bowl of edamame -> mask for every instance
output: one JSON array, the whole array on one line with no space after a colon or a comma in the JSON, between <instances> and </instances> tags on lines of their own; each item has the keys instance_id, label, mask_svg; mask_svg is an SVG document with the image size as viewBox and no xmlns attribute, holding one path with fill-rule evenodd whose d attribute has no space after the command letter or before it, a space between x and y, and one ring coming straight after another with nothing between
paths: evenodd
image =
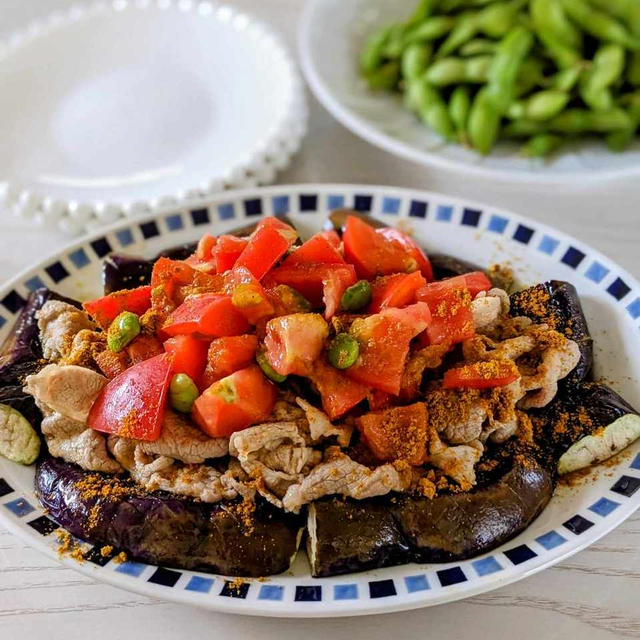
<instances>
[{"instance_id":1,"label":"bowl of edamame","mask_svg":"<svg viewBox=\"0 0 640 640\"><path fill-rule=\"evenodd\" d=\"M640 0L349 0L310 0L300 24L300 50L303 70L316 97L344 125L368 141L398 155L420 163L514 181L563 182L640 174Z\"/></svg>"}]
</instances>

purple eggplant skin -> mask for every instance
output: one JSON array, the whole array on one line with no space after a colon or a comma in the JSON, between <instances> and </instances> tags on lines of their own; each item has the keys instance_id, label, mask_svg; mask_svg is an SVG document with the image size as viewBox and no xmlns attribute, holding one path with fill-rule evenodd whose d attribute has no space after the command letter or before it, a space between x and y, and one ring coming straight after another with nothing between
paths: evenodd
<instances>
[{"instance_id":1,"label":"purple eggplant skin","mask_svg":"<svg viewBox=\"0 0 640 640\"><path fill-rule=\"evenodd\" d=\"M37 465L35 479L36 493L52 519L75 536L95 545L109 545L126 553L129 558L153 564L186 569L208 571L225 575L257 577L277 574L287 570L297 551L301 524L297 517L290 517L263 503L257 506L249 528L232 503L206 504L160 492L147 493L132 487L131 493L110 498L88 496L77 487L87 476L103 478L106 485L110 477L86 471L59 459L47 457Z\"/></svg>"},{"instance_id":2,"label":"purple eggplant skin","mask_svg":"<svg viewBox=\"0 0 640 640\"><path fill-rule=\"evenodd\" d=\"M574 340L579 345L581 356L579 363L569 375L559 383L559 387L570 389L581 381L590 379L593 362L593 342L577 291L573 285L565 281L551 280L512 294L510 298L512 316L522 315L530 318L537 323L547 323L570 339ZM532 291L548 299L548 304L536 305L534 309L526 303Z\"/></svg>"}]
</instances>

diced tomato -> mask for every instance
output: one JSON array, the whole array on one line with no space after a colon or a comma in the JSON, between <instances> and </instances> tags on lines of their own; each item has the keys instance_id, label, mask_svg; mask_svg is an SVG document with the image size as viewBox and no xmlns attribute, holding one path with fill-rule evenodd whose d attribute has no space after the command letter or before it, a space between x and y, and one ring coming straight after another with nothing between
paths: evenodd
<instances>
[{"instance_id":1,"label":"diced tomato","mask_svg":"<svg viewBox=\"0 0 640 640\"><path fill-rule=\"evenodd\" d=\"M316 387L321 396L323 408L329 418L333 420L338 418L354 407L367 397L368 391L366 387L350 379L341 372L330 365L322 358L318 358L314 364L313 369L309 376Z\"/></svg>"},{"instance_id":2,"label":"diced tomato","mask_svg":"<svg viewBox=\"0 0 640 640\"><path fill-rule=\"evenodd\" d=\"M345 371L347 376L364 385L378 389L397 396L400 390L403 371L411 340L427 328L431 320L428 304L420 302L403 309L390 308L365 318L358 318L352 324L348 333L359 341L360 353L355 364Z\"/></svg>"},{"instance_id":3,"label":"diced tomato","mask_svg":"<svg viewBox=\"0 0 640 640\"><path fill-rule=\"evenodd\" d=\"M192 416L203 431L212 437L228 437L235 432L267 419L273 410L277 395L277 390L265 377L256 364L236 372L214 383L195 401L192 412Z\"/></svg>"},{"instance_id":4,"label":"diced tomato","mask_svg":"<svg viewBox=\"0 0 640 640\"><path fill-rule=\"evenodd\" d=\"M215 250L218 239L208 233L202 236L193 255L187 258L185 262L197 270L209 273L216 273L216 269Z\"/></svg>"},{"instance_id":5,"label":"diced tomato","mask_svg":"<svg viewBox=\"0 0 640 640\"><path fill-rule=\"evenodd\" d=\"M215 251L216 268L217 272L221 274L233 268L237 260L249 242L246 238L240 238L230 235L221 235L218 239Z\"/></svg>"},{"instance_id":6,"label":"diced tomato","mask_svg":"<svg viewBox=\"0 0 640 640\"><path fill-rule=\"evenodd\" d=\"M230 296L214 294L205 294L187 300L174 311L170 315L160 330L161 337L195 333L202 336L213 337L220 337L247 333L249 329L249 324L244 316L233 305Z\"/></svg>"},{"instance_id":7,"label":"diced tomato","mask_svg":"<svg viewBox=\"0 0 640 640\"><path fill-rule=\"evenodd\" d=\"M425 404L421 402L409 406L395 407L378 412L371 412L356 419L356 425L361 432L366 443L376 458L382 461L404 460L410 464L416 466L423 464L427 453L426 447L427 441L427 413Z\"/></svg>"},{"instance_id":8,"label":"diced tomato","mask_svg":"<svg viewBox=\"0 0 640 640\"><path fill-rule=\"evenodd\" d=\"M411 274L396 274L379 277L371 283L372 293L372 298L369 307L369 313L376 313L386 308L395 307L401 307L415 302L415 295L417 290L426 285L426 281L421 272L417 271Z\"/></svg>"},{"instance_id":9,"label":"diced tomato","mask_svg":"<svg viewBox=\"0 0 640 640\"><path fill-rule=\"evenodd\" d=\"M129 359L125 351L116 352L106 349L94 357L95 361L103 375L109 379L112 379L124 372L129 367L130 363Z\"/></svg>"},{"instance_id":10,"label":"diced tomato","mask_svg":"<svg viewBox=\"0 0 640 640\"><path fill-rule=\"evenodd\" d=\"M162 354L129 368L108 383L99 394L90 411L87 423L89 427L98 431L115 434L124 437L148 441L154 441L160 436L164 417L167 393L171 378L171 358L166 354Z\"/></svg>"},{"instance_id":11,"label":"diced tomato","mask_svg":"<svg viewBox=\"0 0 640 640\"><path fill-rule=\"evenodd\" d=\"M156 356L162 354L164 350L162 345L154 336L142 334L135 338L125 349L130 360L133 365Z\"/></svg>"},{"instance_id":12,"label":"diced tomato","mask_svg":"<svg viewBox=\"0 0 640 640\"><path fill-rule=\"evenodd\" d=\"M367 395L367 399L369 404L369 408L373 411L376 411L381 409L386 408L390 405L395 396L384 391L377 389L371 389Z\"/></svg>"},{"instance_id":13,"label":"diced tomato","mask_svg":"<svg viewBox=\"0 0 640 640\"><path fill-rule=\"evenodd\" d=\"M287 257L284 261L282 265L289 265L305 263L344 264L344 259L336 247L322 233L318 233L311 238Z\"/></svg>"},{"instance_id":14,"label":"diced tomato","mask_svg":"<svg viewBox=\"0 0 640 640\"><path fill-rule=\"evenodd\" d=\"M218 380L248 366L253 363L258 344L257 335L242 335L218 338L212 341L206 355L206 366L201 385L206 388Z\"/></svg>"},{"instance_id":15,"label":"diced tomato","mask_svg":"<svg viewBox=\"0 0 640 640\"><path fill-rule=\"evenodd\" d=\"M209 346L208 341L198 339L189 333L184 335L177 335L165 341L164 346L165 351L172 357L173 365L173 373L183 373L189 376L196 384L200 379L204 371L207 359L207 353Z\"/></svg>"},{"instance_id":16,"label":"diced tomato","mask_svg":"<svg viewBox=\"0 0 640 640\"><path fill-rule=\"evenodd\" d=\"M144 286L133 289L118 291L92 301L82 303L85 310L101 328L107 329L113 320L122 312L127 311L140 315L146 312L151 306L151 286Z\"/></svg>"},{"instance_id":17,"label":"diced tomato","mask_svg":"<svg viewBox=\"0 0 640 640\"><path fill-rule=\"evenodd\" d=\"M484 273L476 271L429 283L418 294L418 299L428 302L433 301L446 292L455 289L467 289L473 299L482 291L488 291L493 285Z\"/></svg>"},{"instance_id":18,"label":"diced tomato","mask_svg":"<svg viewBox=\"0 0 640 640\"><path fill-rule=\"evenodd\" d=\"M475 334L471 304L471 297L467 289L444 288L436 288L432 285L441 283L432 283L416 292L416 297L428 304L432 315L432 320L426 331L428 343L433 345L447 343L454 344L470 338Z\"/></svg>"},{"instance_id":19,"label":"diced tomato","mask_svg":"<svg viewBox=\"0 0 640 640\"><path fill-rule=\"evenodd\" d=\"M182 304L187 296L207 293L222 293L224 289L224 280L221 275L209 274L195 269L184 261L171 260L162 256L154 264L151 280L151 286L155 291L159 286L163 289L165 296L176 305Z\"/></svg>"},{"instance_id":20,"label":"diced tomato","mask_svg":"<svg viewBox=\"0 0 640 640\"><path fill-rule=\"evenodd\" d=\"M269 321L266 326L266 335L264 341L267 359L275 371L281 375L295 374L304 376L309 375L314 362L320 354L328 335L328 326L325 320L319 314L307 313L299 313L275 318Z\"/></svg>"},{"instance_id":21,"label":"diced tomato","mask_svg":"<svg viewBox=\"0 0 640 640\"><path fill-rule=\"evenodd\" d=\"M338 269L327 269L322 280L323 288L323 303L325 307L324 317L328 320L340 310L342 296L347 288L353 285L357 282L357 277L354 268L350 265L344 265Z\"/></svg>"},{"instance_id":22,"label":"diced tomato","mask_svg":"<svg viewBox=\"0 0 640 640\"><path fill-rule=\"evenodd\" d=\"M260 223L250 238L247 245L235 263L236 267L245 267L253 274L256 279L261 280L265 275L286 253L297 237L297 232L291 227L274 218L267 218Z\"/></svg>"},{"instance_id":23,"label":"diced tomato","mask_svg":"<svg viewBox=\"0 0 640 640\"><path fill-rule=\"evenodd\" d=\"M520 374L518 368L512 360L489 360L466 365L462 367L450 369L445 372L443 382L443 388L449 389L454 388L465 388L482 389L505 386L520 378Z\"/></svg>"},{"instance_id":24,"label":"diced tomato","mask_svg":"<svg viewBox=\"0 0 640 640\"><path fill-rule=\"evenodd\" d=\"M282 284L266 290L269 299L275 311L276 316L307 312L311 310L311 304L298 291L287 285Z\"/></svg>"},{"instance_id":25,"label":"diced tomato","mask_svg":"<svg viewBox=\"0 0 640 640\"><path fill-rule=\"evenodd\" d=\"M241 312L250 323L255 325L261 320L271 317L275 314L274 308L264 288L246 267L238 266L228 272L227 281L228 290L231 295L232 302L236 309Z\"/></svg>"},{"instance_id":26,"label":"diced tomato","mask_svg":"<svg viewBox=\"0 0 640 640\"><path fill-rule=\"evenodd\" d=\"M343 234L344 251L346 260L355 266L358 276L362 278L370 279L378 275L385 275L395 273L405 273L414 271L418 269L418 265L411 252L399 243L382 235L364 221L354 216L348 216L346 223L345 230Z\"/></svg>"},{"instance_id":27,"label":"diced tomato","mask_svg":"<svg viewBox=\"0 0 640 640\"><path fill-rule=\"evenodd\" d=\"M319 233L327 239L330 244L338 250L340 250L341 246L341 239L337 232L333 230L324 230Z\"/></svg>"},{"instance_id":28,"label":"diced tomato","mask_svg":"<svg viewBox=\"0 0 640 640\"><path fill-rule=\"evenodd\" d=\"M396 242L404 247L416 261L419 270L428 282L434 281L433 269L430 262L426 255L412 237L396 228L388 227L377 229L378 233L388 239Z\"/></svg>"}]
</instances>

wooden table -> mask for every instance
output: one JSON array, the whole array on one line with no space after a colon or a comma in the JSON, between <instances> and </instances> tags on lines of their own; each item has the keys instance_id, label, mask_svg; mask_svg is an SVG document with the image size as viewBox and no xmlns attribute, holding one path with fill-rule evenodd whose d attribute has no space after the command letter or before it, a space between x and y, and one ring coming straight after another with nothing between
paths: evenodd
<instances>
[{"instance_id":1,"label":"wooden table","mask_svg":"<svg viewBox=\"0 0 640 640\"><path fill-rule=\"evenodd\" d=\"M640 513L595 545L559 565L516 584L470 600L423 610L365 618L314 621L263 619L216 614L151 600L97 583L40 555L0 528L0 638L37 637L152 640L168 637L236 639L249 638L288 640L362 637L372 640L394 638L446 638L450 640L489 637L525 640L578 638L588 640L640 637L640 611L637 595L640 584ZM342 182L383 183L436 190L473 199L527 214L572 233L616 259L633 273L640 274L639 231L640 180L583 184L568 190L499 184L415 166L367 145L336 123L315 101L311 100L310 130L300 154L294 159L293 166L278 177L279 182ZM0 239L0 277L4 280L45 254L63 246L69 240L55 231L38 229L5 214ZM252 12L274 25L294 47L296 22L302 0L238 0L232 3ZM39 15L71 3L65 0L3 0L0 6L0 33L6 33Z\"/></svg>"}]
</instances>

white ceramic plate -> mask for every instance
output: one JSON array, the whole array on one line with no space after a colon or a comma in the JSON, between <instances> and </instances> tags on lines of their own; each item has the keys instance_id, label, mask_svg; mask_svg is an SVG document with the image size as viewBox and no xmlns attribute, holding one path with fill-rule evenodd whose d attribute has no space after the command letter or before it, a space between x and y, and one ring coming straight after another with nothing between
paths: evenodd
<instances>
[{"instance_id":1,"label":"white ceramic plate","mask_svg":"<svg viewBox=\"0 0 640 640\"><path fill-rule=\"evenodd\" d=\"M262 24L231 7L197 0L112 0L78 6L35 23L0 46L0 85L4 98L0 105L0 180L7 201L26 217L40 215L70 232L111 222L117 218L184 198L199 197L228 188L238 188L270 183L298 148L306 127L306 108L302 84L294 64L278 37Z\"/></svg>"},{"instance_id":2,"label":"white ceramic plate","mask_svg":"<svg viewBox=\"0 0 640 640\"><path fill-rule=\"evenodd\" d=\"M549 161L527 159L519 155L517 145L502 142L486 157L456 144L447 144L404 108L400 97L378 92L370 92L358 73L357 64L364 40L376 27L407 18L418 0L308 0L299 28L299 47L303 72L317 98L342 124L367 141L397 155L419 163L502 180L525 182L563 183L640 174L640 140L624 153L612 153L599 141L582 142L566 147Z\"/></svg>"},{"instance_id":3,"label":"white ceramic plate","mask_svg":"<svg viewBox=\"0 0 640 640\"><path fill-rule=\"evenodd\" d=\"M0 339L4 339L28 290L44 284L72 297L83 298L100 295L100 261L110 250L150 256L172 245L197 239L203 232L222 233L264 214L287 213L305 236L320 228L329 210L345 206L367 211L392 225L402 221L428 249L449 253L485 265L500 261L512 261L522 281L534 283L551 278L568 279L578 288L596 345L596 375L605 377L626 400L639 407L640 345L627 337L637 334L640 317L640 284L606 257L565 234L522 217L493 208L432 193L385 187L333 185L303 185L224 193L189 209L166 210L147 220L124 223L75 244L21 274L0 290ZM147 595L221 611L270 616L332 616L367 614L414 608L456 600L500 587L554 564L589 545L627 518L640 504L640 441L602 472L594 470L588 481L571 490L559 488L545 511L522 534L488 554L460 563L409 565L323 579L311 578L303 552L291 572L263 580L248 580L240 591L230 590L224 577L129 562L122 565L89 550L88 560L81 564L66 557L62 562L96 579ZM57 557L57 542L51 521L42 512L33 493L33 470L0 459L0 523L51 557Z\"/></svg>"}]
</instances>

